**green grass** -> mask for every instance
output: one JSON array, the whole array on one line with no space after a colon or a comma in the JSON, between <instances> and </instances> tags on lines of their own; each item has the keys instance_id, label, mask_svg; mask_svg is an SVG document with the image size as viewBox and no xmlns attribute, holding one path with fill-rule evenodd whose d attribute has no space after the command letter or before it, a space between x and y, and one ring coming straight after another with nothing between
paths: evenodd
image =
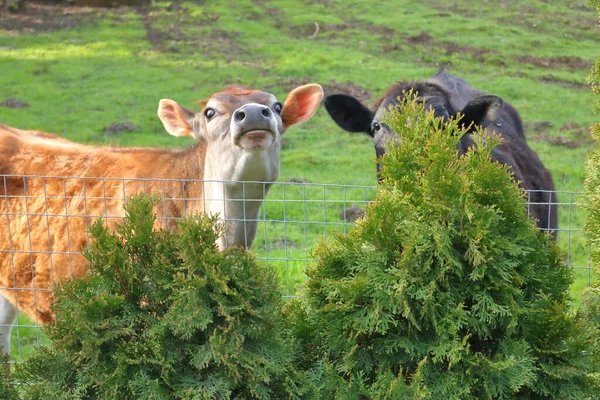
<instances>
[{"instance_id":1,"label":"green grass","mask_svg":"<svg viewBox=\"0 0 600 400\"><path fill-rule=\"evenodd\" d=\"M422 79L433 75L442 65L474 86L501 96L519 110L527 126L530 144L553 174L558 191L582 191L585 153L590 149L589 141L574 149L547 143L559 137L581 140L574 132L559 130L565 123L578 123L584 130L598 120L592 111L596 101L586 83L593 60L597 57L600 43L595 12L585 8L585 2L535 0L490 2L424 0L418 3L406 0L385 2L359 1L242 0L234 2L181 2L182 10L168 11L169 2L160 2L146 10L127 8L97 10L75 27L37 31L2 29L2 22L19 16L0 14L0 102L13 97L27 103L32 107L19 109L0 108L0 122L20 128L46 130L79 142L126 145L181 147L191 142L167 135L155 113L160 98L169 98L196 110L195 101L236 82L271 91L283 100L291 87L315 81L326 87L351 85L370 91L369 105L390 85L399 79ZM323 236L351 229L339 219L340 208L372 199L374 190L280 184L270 191L263 215L269 222L262 223L253 251L279 270L288 295L293 295L310 257L310 247ZM341 132L321 107L312 120L285 133L287 143L282 153L280 182L299 179L310 183L373 186L376 182L373 145L367 137ZM574 300L593 277L587 268L587 250L580 231L585 216L579 206L561 205L560 214L560 244L576 269L577 282L573 285ZM102 130L113 122L129 122L141 127L140 131L109 135ZM548 121L547 139L539 139L534 127ZM36 331L21 328L21 339L37 342ZM579 201L568 194L560 194L560 202ZM312 38L318 23L319 33Z\"/></svg>"}]
</instances>

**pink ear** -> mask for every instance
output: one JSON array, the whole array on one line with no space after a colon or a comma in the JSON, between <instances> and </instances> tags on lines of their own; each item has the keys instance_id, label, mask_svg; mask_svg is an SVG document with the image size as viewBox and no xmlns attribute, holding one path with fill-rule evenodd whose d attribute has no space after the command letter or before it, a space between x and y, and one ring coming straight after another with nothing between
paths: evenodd
<instances>
[{"instance_id":1,"label":"pink ear","mask_svg":"<svg viewBox=\"0 0 600 400\"><path fill-rule=\"evenodd\" d=\"M159 101L158 115L168 133L174 136L193 136L193 129L192 127L195 116L194 112L178 105L175 101L167 99L163 99Z\"/></svg>"},{"instance_id":2,"label":"pink ear","mask_svg":"<svg viewBox=\"0 0 600 400\"><path fill-rule=\"evenodd\" d=\"M289 126L301 123L309 119L317 109L323 97L323 90L321 86L317 84L309 84L296 88L290 92L284 104L281 115L285 131Z\"/></svg>"}]
</instances>

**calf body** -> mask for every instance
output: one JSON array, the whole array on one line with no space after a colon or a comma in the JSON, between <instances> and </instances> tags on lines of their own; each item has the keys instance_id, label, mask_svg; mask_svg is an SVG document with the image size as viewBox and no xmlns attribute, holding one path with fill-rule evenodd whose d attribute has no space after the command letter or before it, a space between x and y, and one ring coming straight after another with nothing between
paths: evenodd
<instances>
[{"instance_id":1,"label":"calf body","mask_svg":"<svg viewBox=\"0 0 600 400\"><path fill-rule=\"evenodd\" d=\"M418 93L417 101L422 102L425 108L433 110L436 117L451 118L459 113L463 115L460 123L472 127L479 125L489 132L495 131L503 137L503 143L494 149L492 155L492 159L507 165L522 188L529 191L530 214L537 220L537 225L540 229L551 231L555 237L558 224L558 212L553 192L555 188L551 174L544 166L538 156L527 144L521 119L515 108L497 96L487 94L472 87L463 79L452 75L445 71L441 71L430 79L416 82L401 82L391 87L375 103L371 110L352 97L339 94L328 96L325 101L326 108L330 115L341 128L351 132L364 132L373 138L377 157L384 155L387 142L396 138L395 133L381 121L389 107L394 106L411 91ZM475 143L473 137L474 128L460 139L457 152L462 156ZM378 174L381 166L378 162L377 168Z\"/></svg>"},{"instance_id":2,"label":"calf body","mask_svg":"<svg viewBox=\"0 0 600 400\"><path fill-rule=\"evenodd\" d=\"M46 324L51 321L52 287L56 282L86 274L86 261L78 252L88 243L87 228L97 217L103 217L110 226L122 217L125 198L136 193L158 194L162 200L155 210L158 224L168 228L174 226L174 220L193 213L219 214L226 228L217 243L220 249L230 246L251 246L256 233L260 206L272 182L278 178L279 169L280 138L287 128L309 119L320 104L323 92L320 86L312 84L294 88L283 105L270 93L238 87L229 87L203 102L203 110L197 114L180 106L172 100L161 100L158 113L168 133L174 136L192 136L198 142L185 150L83 146L40 131L24 131L0 125L0 250L0 330L4 351L8 351L11 327L17 310L27 313L35 323Z\"/></svg>"}]
</instances>

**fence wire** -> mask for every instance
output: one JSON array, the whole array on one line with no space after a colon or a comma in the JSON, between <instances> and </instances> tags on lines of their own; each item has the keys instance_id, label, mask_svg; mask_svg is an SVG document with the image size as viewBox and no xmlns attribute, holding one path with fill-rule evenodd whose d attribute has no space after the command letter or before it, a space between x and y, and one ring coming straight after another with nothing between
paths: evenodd
<instances>
[{"instance_id":1,"label":"fence wire","mask_svg":"<svg viewBox=\"0 0 600 400\"><path fill-rule=\"evenodd\" d=\"M256 217L246 214L222 215L224 223L242 223L244 232L256 225L256 234L252 249L259 261L276 269L285 290L285 297L295 297L299 286L305 279L304 271L312 261L311 250L318 242L335 234L345 235L375 196L375 187L368 186L283 182L279 183L145 179L0 175L0 311L0 333L7 332L12 322L10 304L19 303L18 318L13 326L11 355L14 362L22 362L42 344L47 341L40 327L51 318L50 307L54 282L81 275L85 268L85 260L80 252L87 242L89 226L100 216L110 227L124 217L123 203L129 195L140 192L158 195L161 199L155 210L159 226L171 229L182 216L204 211L209 204L223 203L225 196L240 204L257 203L257 198L266 197ZM575 272L575 282L572 289L575 296L596 279L589 262L589 248L585 245L582 230L585 214L579 203L581 192L551 192L551 207L557 207L559 214L558 244L565 254L565 261Z\"/></svg>"}]
</instances>

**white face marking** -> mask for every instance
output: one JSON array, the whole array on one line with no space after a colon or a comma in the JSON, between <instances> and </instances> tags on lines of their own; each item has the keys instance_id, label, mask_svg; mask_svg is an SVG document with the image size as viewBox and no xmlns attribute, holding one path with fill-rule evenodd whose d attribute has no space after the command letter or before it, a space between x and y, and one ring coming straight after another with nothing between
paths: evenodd
<instances>
[{"instance_id":1,"label":"white face marking","mask_svg":"<svg viewBox=\"0 0 600 400\"><path fill-rule=\"evenodd\" d=\"M203 111L196 115L199 129L198 135L207 145L205 180L213 180L217 181L206 185L206 212L214 214L218 213L226 222L225 238L221 238L218 243L221 248L231 244L244 245L247 241L251 242L256 229L256 223L245 223L244 220L256 219L263 199L270 186L252 182L274 182L279 174L280 140L283 127L278 101L271 93L256 92L242 96L233 96L225 94L218 94L209 99ZM231 183L223 183L218 181L235 181Z\"/></svg>"},{"instance_id":2,"label":"white face marking","mask_svg":"<svg viewBox=\"0 0 600 400\"><path fill-rule=\"evenodd\" d=\"M208 143L207 157L213 158L213 167L214 179L233 180L273 181L277 178L279 171L280 138L283 125L280 115L276 110L277 99L272 94L263 92L256 92L249 95L237 97L225 94L217 94L210 99L202 113L198 114L201 138Z\"/></svg>"}]
</instances>

